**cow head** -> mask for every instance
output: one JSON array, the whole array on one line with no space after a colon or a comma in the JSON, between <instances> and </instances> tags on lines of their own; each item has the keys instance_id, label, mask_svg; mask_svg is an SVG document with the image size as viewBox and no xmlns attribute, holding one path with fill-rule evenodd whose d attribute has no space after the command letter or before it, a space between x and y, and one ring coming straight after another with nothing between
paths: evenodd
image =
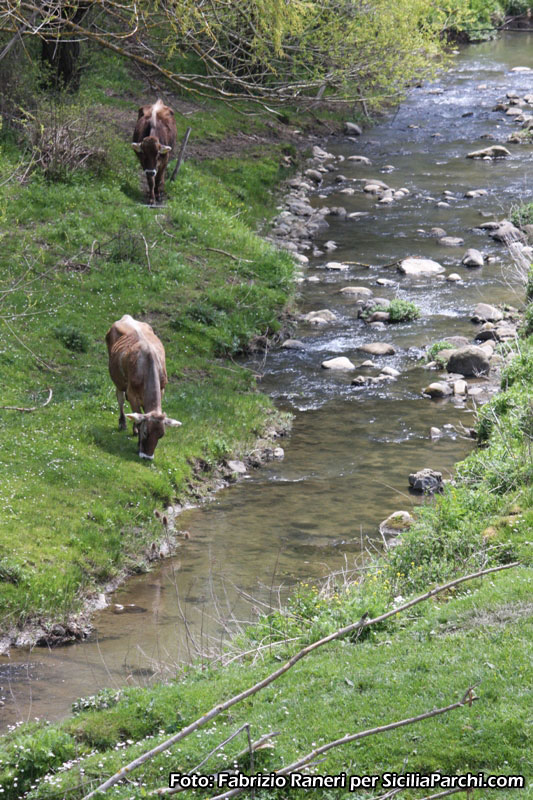
<instances>
[{"instance_id":1,"label":"cow head","mask_svg":"<svg viewBox=\"0 0 533 800\"><path fill-rule=\"evenodd\" d=\"M125 415L134 422L134 433L137 427L139 448L138 453L139 457L153 461L155 449L160 438L164 435L166 427L179 427L182 423L174 419L167 417L165 413L152 412L143 414L135 412Z\"/></svg>"},{"instance_id":2,"label":"cow head","mask_svg":"<svg viewBox=\"0 0 533 800\"><path fill-rule=\"evenodd\" d=\"M162 157L169 153L172 148L167 145L161 144L158 138L154 136L147 136L140 142L131 142L133 148L140 158L142 167L147 176L155 176L158 169L158 160Z\"/></svg>"}]
</instances>

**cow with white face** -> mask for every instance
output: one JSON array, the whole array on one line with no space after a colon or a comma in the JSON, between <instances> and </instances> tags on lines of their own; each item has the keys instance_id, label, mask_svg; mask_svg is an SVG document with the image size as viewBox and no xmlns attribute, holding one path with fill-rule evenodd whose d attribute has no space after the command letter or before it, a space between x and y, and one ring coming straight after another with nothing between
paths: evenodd
<instances>
[{"instance_id":1,"label":"cow with white face","mask_svg":"<svg viewBox=\"0 0 533 800\"><path fill-rule=\"evenodd\" d=\"M153 460L155 449L159 440L164 434L167 427L179 427L181 423L162 412L161 405L165 387L168 381L166 370L164 347L149 324L135 320L129 315L124 315L121 319L114 323L106 334L106 341L109 357L109 371L116 388L116 393L120 411L119 422L119 429L126 429L126 417L133 421L133 433L138 435L138 453L141 458ZM134 413L124 414L124 402L127 397Z\"/></svg>"},{"instance_id":2,"label":"cow with white face","mask_svg":"<svg viewBox=\"0 0 533 800\"><path fill-rule=\"evenodd\" d=\"M150 205L161 201L162 194L164 187L165 175L171 151L175 144L177 133L173 111L159 99L154 105L143 106L139 109L137 121L133 136L132 146L136 153L147 180Z\"/></svg>"}]
</instances>

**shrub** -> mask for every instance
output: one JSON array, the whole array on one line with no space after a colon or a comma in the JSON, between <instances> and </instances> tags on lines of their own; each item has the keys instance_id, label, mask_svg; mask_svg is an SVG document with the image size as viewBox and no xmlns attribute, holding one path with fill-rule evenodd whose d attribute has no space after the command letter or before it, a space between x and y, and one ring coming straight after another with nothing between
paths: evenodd
<instances>
[{"instance_id":1,"label":"shrub","mask_svg":"<svg viewBox=\"0 0 533 800\"><path fill-rule=\"evenodd\" d=\"M533 265L531 265L529 269L527 277L526 290L526 299L529 303L533 301Z\"/></svg>"},{"instance_id":2,"label":"shrub","mask_svg":"<svg viewBox=\"0 0 533 800\"><path fill-rule=\"evenodd\" d=\"M68 349L74 352L87 352L89 347L89 340L88 336L78 329L72 326L64 325L55 329L54 333L57 339Z\"/></svg>"},{"instance_id":3,"label":"shrub","mask_svg":"<svg viewBox=\"0 0 533 800\"><path fill-rule=\"evenodd\" d=\"M75 172L90 166L101 165L105 162L105 150L102 144L102 132L99 125L94 122L94 116L81 106L47 102L31 112L26 112L25 130L31 148L33 161L50 181L58 181L67 179Z\"/></svg>"},{"instance_id":4,"label":"shrub","mask_svg":"<svg viewBox=\"0 0 533 800\"><path fill-rule=\"evenodd\" d=\"M533 224L533 202L529 202L521 205L511 213L511 222L518 227L522 227L527 224Z\"/></svg>"},{"instance_id":5,"label":"shrub","mask_svg":"<svg viewBox=\"0 0 533 800\"><path fill-rule=\"evenodd\" d=\"M524 335L529 336L533 335L533 303L529 303L527 307L524 315L523 326Z\"/></svg>"},{"instance_id":6,"label":"shrub","mask_svg":"<svg viewBox=\"0 0 533 800\"><path fill-rule=\"evenodd\" d=\"M411 302L399 299L393 299L388 306L376 305L369 308L362 312L361 316L366 319L376 312L385 312L389 314L389 322L393 324L410 321L417 319L420 315L420 308Z\"/></svg>"},{"instance_id":7,"label":"shrub","mask_svg":"<svg viewBox=\"0 0 533 800\"><path fill-rule=\"evenodd\" d=\"M390 316L390 323L396 323L405 322L414 320L420 317L420 308L414 303L409 301L398 299L391 300L391 302L387 310Z\"/></svg>"},{"instance_id":8,"label":"shrub","mask_svg":"<svg viewBox=\"0 0 533 800\"><path fill-rule=\"evenodd\" d=\"M426 359L428 362L435 361L440 362L444 360L439 358L439 353L443 350L452 349L452 345L448 342L442 340L437 342L436 342L429 347L426 352Z\"/></svg>"}]
</instances>

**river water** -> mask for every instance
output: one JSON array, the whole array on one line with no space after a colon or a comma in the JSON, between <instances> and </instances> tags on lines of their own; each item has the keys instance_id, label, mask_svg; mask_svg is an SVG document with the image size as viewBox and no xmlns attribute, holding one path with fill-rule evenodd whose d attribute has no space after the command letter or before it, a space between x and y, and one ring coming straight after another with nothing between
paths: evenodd
<instances>
[{"instance_id":1,"label":"river water","mask_svg":"<svg viewBox=\"0 0 533 800\"><path fill-rule=\"evenodd\" d=\"M450 477L455 462L463 458L474 444L446 426L472 425L472 405L424 399L420 391L436 375L421 368L424 347L448 335L475 335L469 314L478 302L519 304L522 296L507 251L475 227L485 220L507 216L510 207L528 198L533 172L533 147L511 144L512 158L491 162L465 160L465 153L492 144L480 136L489 132L502 144L518 126L502 114L490 111L507 91L533 92L533 73L512 73L512 66L533 66L533 34L506 34L497 41L464 48L437 83L414 89L394 115L356 140L324 144L333 154L368 156L372 167L345 161L340 168L347 181L339 186L329 177L312 203L368 212L368 216L345 221L332 217L322 240L333 239L339 246L330 259L377 265L338 273L323 269L327 256L312 259L303 281L299 303L304 312L328 307L338 315L335 323L319 329L301 324L293 334L306 343L305 351L279 350L247 365L263 376L259 387L274 398L278 406L295 414L292 435L284 443L285 459L252 472L245 480L218 493L210 504L183 513L177 520L178 527L191 533L178 554L146 575L134 577L113 595L110 607L95 616L95 632L88 642L51 650L15 651L0 660L0 717L3 726L36 717L54 720L66 715L73 700L105 688L144 684L176 674L180 664L206 648L215 653L240 620L251 619L263 603L276 603L297 580L316 579L338 569L354 569L363 550L380 548L379 522L392 512L422 501L407 491L407 474L428 465ZM377 296L411 299L423 309L421 319L377 332L357 320L356 307L338 290L347 285L369 286ZM390 365L402 371L399 380L369 387L351 386L352 375L320 369L325 358L346 354L358 365L368 357L357 348L367 341L393 342L397 355L374 359L377 366ZM434 259L464 278L460 284L435 280L411 281L390 268L377 267L413 254ZM410 196L384 207L360 191L362 178L379 178L395 188L407 187ZM463 248L447 248L417 230L437 226L466 240ZM459 265L467 247L475 247L496 258L479 270ZM464 199L465 190L487 188L487 196ZM445 190L454 193L448 208L436 207ZM434 441L428 436L431 425L443 429L445 435ZM393 288L376 286L379 276L395 280ZM348 185L357 189L353 196L338 193ZM396 169L383 175L380 170L389 163Z\"/></svg>"}]
</instances>

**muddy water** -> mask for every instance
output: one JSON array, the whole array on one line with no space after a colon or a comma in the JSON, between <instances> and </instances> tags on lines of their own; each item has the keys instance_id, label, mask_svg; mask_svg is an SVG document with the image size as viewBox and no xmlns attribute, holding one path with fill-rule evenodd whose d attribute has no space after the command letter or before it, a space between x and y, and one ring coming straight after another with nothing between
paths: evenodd
<instances>
[{"instance_id":1,"label":"muddy water","mask_svg":"<svg viewBox=\"0 0 533 800\"><path fill-rule=\"evenodd\" d=\"M303 311L330 308L338 315L337 323L318 330L302 325L293 334L305 342L305 351L279 351L249 366L262 374L261 388L272 395L280 407L294 412L294 425L284 461L272 463L219 494L204 508L184 512L177 523L192 534L177 556L149 574L132 579L112 597L113 605L96 616L96 632L89 642L52 651L14 652L0 663L0 683L5 704L1 712L3 725L37 716L54 720L68 713L72 700L105 687L140 684L176 673L178 662L209 646L216 652L235 620L250 619L262 603L272 601L280 584L286 587L303 578L317 578L344 565L352 568L363 546L379 545L378 523L391 512L421 501L407 492L407 473L427 465L451 475L454 463L468 453L473 443L448 428L437 442L429 439L430 426L471 425L472 407L423 399L419 391L431 378L419 361L425 346L449 334L474 335L469 313L478 301L520 303L508 255L484 233L471 229L488 217L502 218L513 204L527 197L533 170L533 148L511 144L512 158L500 162L466 161L465 152L491 144L479 137L487 131L502 143L517 126L491 107L511 88L522 94L533 91L533 73L510 73L512 66L532 65L533 35L509 34L498 41L464 49L438 83L415 90L392 118L353 142L327 143L327 149L341 155L364 154L374 162L370 168L345 161L340 167L346 183L326 185L312 203L344 206L349 211L369 211L368 216L342 222L329 216L330 227L323 239L333 239L339 245L331 259L375 264L372 268L352 267L348 274L324 271L326 256L312 259L300 288ZM376 332L357 320L355 306L338 291L345 285L369 285L377 296L410 298L422 308L421 320ZM397 349L395 357L375 358L376 370L387 363L402 371L399 380L373 388L351 386L351 377L322 370L320 364L327 356L348 355L357 365L367 358L357 347L373 340L391 341ZM462 284L402 279L394 269L377 267L412 254L434 258L464 278ZM361 192L359 179L374 177L411 191L408 197L383 207ZM464 248L445 248L417 230L438 226L465 239ZM496 256L496 261L471 271L459 264L466 247L475 247ZM448 209L435 207L444 190L454 192ZM488 196L465 200L465 190L487 188ZM394 279L395 287L377 287L378 276ZM338 193L348 185L356 189L354 196ZM381 174L382 167L393 164L393 172Z\"/></svg>"}]
</instances>

